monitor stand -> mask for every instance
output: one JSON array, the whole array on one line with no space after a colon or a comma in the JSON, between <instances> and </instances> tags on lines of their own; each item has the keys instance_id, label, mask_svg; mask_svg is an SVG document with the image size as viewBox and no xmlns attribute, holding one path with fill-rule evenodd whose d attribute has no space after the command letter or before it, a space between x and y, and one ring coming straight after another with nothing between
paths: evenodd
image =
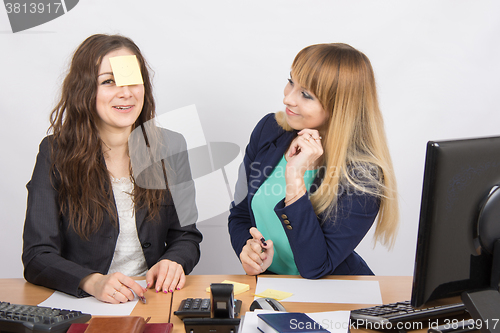
<instances>
[{"instance_id":1,"label":"monitor stand","mask_svg":"<svg viewBox=\"0 0 500 333\"><path fill-rule=\"evenodd\" d=\"M483 210L479 219L479 226L483 225L482 230L487 232L489 240L489 244L482 244L493 249L491 280L491 287L485 290L465 292L462 295L462 300L468 311L474 320L477 327L484 333L500 333L500 295L499 291L500 275L500 237L498 237L500 230L500 223L498 223L500 216L500 206L497 192L496 198L490 196L485 208L489 205L490 211L488 213ZM490 238L496 237L494 241Z\"/></svg>"},{"instance_id":2,"label":"monitor stand","mask_svg":"<svg viewBox=\"0 0 500 333\"><path fill-rule=\"evenodd\" d=\"M462 295L462 300L468 311L471 315L477 328L480 328L481 332L486 333L500 332L500 293L496 290L490 289L474 292L464 292Z\"/></svg>"}]
</instances>

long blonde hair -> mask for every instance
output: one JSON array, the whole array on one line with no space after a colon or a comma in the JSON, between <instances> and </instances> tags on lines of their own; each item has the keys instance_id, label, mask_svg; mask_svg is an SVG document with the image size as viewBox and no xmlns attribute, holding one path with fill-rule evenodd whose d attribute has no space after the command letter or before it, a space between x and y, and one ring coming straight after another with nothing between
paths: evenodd
<instances>
[{"instance_id":1,"label":"long blonde hair","mask_svg":"<svg viewBox=\"0 0 500 333\"><path fill-rule=\"evenodd\" d=\"M310 198L316 214L334 214L338 196L346 189L377 196L380 200L380 205L374 239L391 248L394 244L399 222L399 211L395 176L385 135L383 119L378 104L375 80L373 70L369 60L363 53L346 44L336 43L311 45L305 48L298 53L293 62L291 72L292 79L317 97L325 111L329 113L327 130L322 140L324 152L323 159L324 167L323 181L314 194ZM277 122L286 130L291 130L282 111L276 114Z\"/></svg>"}]
</instances>

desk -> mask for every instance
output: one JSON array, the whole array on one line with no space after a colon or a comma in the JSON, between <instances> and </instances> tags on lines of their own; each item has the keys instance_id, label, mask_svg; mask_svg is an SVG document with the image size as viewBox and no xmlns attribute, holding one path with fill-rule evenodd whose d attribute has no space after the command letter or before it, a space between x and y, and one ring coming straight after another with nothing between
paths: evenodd
<instances>
[{"instance_id":1,"label":"desk","mask_svg":"<svg viewBox=\"0 0 500 333\"><path fill-rule=\"evenodd\" d=\"M188 275L186 281L186 285L182 290L167 294L157 293L150 289L146 294L147 304L138 302L131 315L151 317L150 322L170 322L174 324L173 333L184 333L184 326L181 320L172 313L178 309L182 300L190 297L207 298L211 295L205 291L212 283L217 283L228 280L249 284L250 290L235 297L242 301L242 312L248 310L252 301L256 286L256 277L243 275ZM36 305L43 301L51 295L53 290L33 285L22 279L0 279L0 300L16 304ZM329 276L325 279L339 279L379 281L383 303L387 303L411 299L412 277L353 276ZM344 310L350 310L370 306L366 304L343 304L321 303L294 303L282 301L288 311L299 311L314 312ZM282 278L287 276L266 275L265 277L278 277Z\"/></svg>"},{"instance_id":2,"label":"desk","mask_svg":"<svg viewBox=\"0 0 500 333\"><path fill-rule=\"evenodd\" d=\"M183 321L173 314L179 307L182 300L188 298L210 298L210 293L206 293L206 288L210 286L211 283L219 283L226 280L248 284L251 289L234 297L242 301L242 305L241 309L242 313L246 312L249 308L254 298L253 293L255 292L256 284L256 276L240 275L191 275L186 277L186 284L184 288L178 291L175 291L173 295L171 323L173 323L174 327L173 333L185 333Z\"/></svg>"},{"instance_id":3,"label":"desk","mask_svg":"<svg viewBox=\"0 0 500 333\"><path fill-rule=\"evenodd\" d=\"M178 309L182 300L186 298L207 298L210 296L205 289L212 283L216 283L221 282L226 279L232 281L245 283L250 285L250 290L244 293L235 296L235 298L242 300L242 313L248 310L250 305L254 298L253 294L256 287L256 277L239 275L230 276L226 275L202 275L198 276L187 276L186 286L181 290L173 293L172 312ZM394 302L408 300L411 298L412 277L353 276L329 276L322 279L355 280L360 280L379 281L382 298L384 304ZM285 300L281 302L288 311L307 312L318 312L344 310L350 310L372 306L365 304L318 303L310 303L288 302ZM174 326L173 333L183 333L185 332L182 320L172 314L171 321ZM260 275L258 276L269 278L297 278L297 276L275 275Z\"/></svg>"},{"instance_id":4,"label":"desk","mask_svg":"<svg viewBox=\"0 0 500 333\"><path fill-rule=\"evenodd\" d=\"M25 281L24 279L19 278L17 279L0 279L0 301L9 302L13 304L19 304L36 305L44 301L53 293L52 289L34 285ZM172 301L172 293L155 293L154 289L150 289L146 292L147 304L138 302L131 314L135 316L151 317L150 321L159 323L164 322L169 322L171 310L170 306Z\"/></svg>"},{"instance_id":5,"label":"desk","mask_svg":"<svg viewBox=\"0 0 500 333\"><path fill-rule=\"evenodd\" d=\"M401 301L409 300L411 297L412 277L393 277L371 276L327 276L322 279L347 280L370 281L379 281L383 304L391 303ZM307 312L322 312L327 311L350 310L368 307L377 304L354 304L334 303L293 303L283 300L282 303L288 311L292 312L294 311L303 312L306 304ZM275 277L277 278L290 277L297 278L297 276L270 275L266 276L262 277L271 278Z\"/></svg>"}]
</instances>

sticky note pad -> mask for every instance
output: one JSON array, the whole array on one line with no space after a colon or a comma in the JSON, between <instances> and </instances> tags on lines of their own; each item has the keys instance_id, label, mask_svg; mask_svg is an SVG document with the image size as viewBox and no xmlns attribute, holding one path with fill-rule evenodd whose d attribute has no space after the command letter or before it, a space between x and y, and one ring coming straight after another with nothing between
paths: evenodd
<instances>
[{"instance_id":1,"label":"sticky note pad","mask_svg":"<svg viewBox=\"0 0 500 333\"><path fill-rule=\"evenodd\" d=\"M134 85L139 84L143 84L143 81L138 61L136 55L128 55L126 56L121 56L113 57L109 58L114 77L115 82L117 86Z\"/></svg>"},{"instance_id":2,"label":"sticky note pad","mask_svg":"<svg viewBox=\"0 0 500 333\"><path fill-rule=\"evenodd\" d=\"M248 284L245 284L227 280L225 280L220 283L231 284L233 284L233 294L236 295L244 292L249 290L250 288ZM210 287L209 287L205 290L208 292L210 292Z\"/></svg>"},{"instance_id":3,"label":"sticky note pad","mask_svg":"<svg viewBox=\"0 0 500 333\"><path fill-rule=\"evenodd\" d=\"M293 293L286 292L270 289L266 289L266 290L258 294L255 294L254 296L266 298L271 298L275 299L279 301L289 297L293 295Z\"/></svg>"}]
</instances>

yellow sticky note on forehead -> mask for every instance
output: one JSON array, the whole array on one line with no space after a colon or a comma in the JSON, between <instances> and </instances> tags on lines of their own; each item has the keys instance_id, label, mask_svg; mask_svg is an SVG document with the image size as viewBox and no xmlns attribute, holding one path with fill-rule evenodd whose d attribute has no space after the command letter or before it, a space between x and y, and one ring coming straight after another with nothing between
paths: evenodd
<instances>
[{"instance_id":1,"label":"yellow sticky note on forehead","mask_svg":"<svg viewBox=\"0 0 500 333\"><path fill-rule=\"evenodd\" d=\"M126 56L121 56L113 57L109 58L114 77L115 82L117 86L134 85L139 84L143 84L143 81L138 61L136 55L128 55Z\"/></svg>"}]
</instances>

